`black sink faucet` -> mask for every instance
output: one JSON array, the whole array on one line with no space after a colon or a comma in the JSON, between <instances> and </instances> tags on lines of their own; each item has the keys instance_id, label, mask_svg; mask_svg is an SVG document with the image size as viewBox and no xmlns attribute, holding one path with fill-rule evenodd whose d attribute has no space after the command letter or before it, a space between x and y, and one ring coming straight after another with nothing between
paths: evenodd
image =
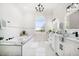
<instances>
[{"instance_id":1,"label":"black sink faucet","mask_svg":"<svg viewBox=\"0 0 79 59\"><path fill-rule=\"evenodd\" d=\"M7 39L10 39L8 40L15 38L13 37Z\"/></svg>"},{"instance_id":2,"label":"black sink faucet","mask_svg":"<svg viewBox=\"0 0 79 59\"><path fill-rule=\"evenodd\" d=\"M9 38L5 40L10 40L14 38L13 36L12 38Z\"/></svg>"},{"instance_id":3,"label":"black sink faucet","mask_svg":"<svg viewBox=\"0 0 79 59\"><path fill-rule=\"evenodd\" d=\"M78 32L74 32L71 34L75 34L75 37L78 37Z\"/></svg>"},{"instance_id":4,"label":"black sink faucet","mask_svg":"<svg viewBox=\"0 0 79 59\"><path fill-rule=\"evenodd\" d=\"M4 38L5 37L0 37L0 40L3 40Z\"/></svg>"}]
</instances>

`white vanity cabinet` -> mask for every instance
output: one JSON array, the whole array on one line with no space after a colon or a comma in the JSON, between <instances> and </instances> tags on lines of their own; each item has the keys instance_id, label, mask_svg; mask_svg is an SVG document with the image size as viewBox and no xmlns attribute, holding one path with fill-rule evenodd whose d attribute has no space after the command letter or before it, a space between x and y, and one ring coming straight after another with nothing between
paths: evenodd
<instances>
[{"instance_id":1,"label":"white vanity cabinet","mask_svg":"<svg viewBox=\"0 0 79 59\"><path fill-rule=\"evenodd\" d=\"M68 38L58 35L56 35L55 38L55 53L60 56L79 56L79 43L78 39L74 38L70 38L66 37Z\"/></svg>"},{"instance_id":2,"label":"white vanity cabinet","mask_svg":"<svg viewBox=\"0 0 79 59\"><path fill-rule=\"evenodd\" d=\"M50 42L51 46L54 50L56 54L56 55L63 56L79 56L79 41L77 39L73 38L71 38L65 37L59 34L51 34L48 39Z\"/></svg>"},{"instance_id":3,"label":"white vanity cabinet","mask_svg":"<svg viewBox=\"0 0 79 59\"><path fill-rule=\"evenodd\" d=\"M50 33L48 40L51 46L55 52L57 56L58 55L60 56L64 55L63 48L63 42L62 37L64 37L60 34L52 33L51 35Z\"/></svg>"}]
</instances>

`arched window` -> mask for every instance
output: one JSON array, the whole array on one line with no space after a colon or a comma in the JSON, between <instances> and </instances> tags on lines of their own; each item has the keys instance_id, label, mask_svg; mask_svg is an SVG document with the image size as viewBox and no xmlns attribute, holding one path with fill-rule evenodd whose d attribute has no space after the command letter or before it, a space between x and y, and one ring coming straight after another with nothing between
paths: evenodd
<instances>
[{"instance_id":1,"label":"arched window","mask_svg":"<svg viewBox=\"0 0 79 59\"><path fill-rule=\"evenodd\" d=\"M36 18L35 25L35 29L38 31L45 31L45 18L42 16L40 16Z\"/></svg>"}]
</instances>

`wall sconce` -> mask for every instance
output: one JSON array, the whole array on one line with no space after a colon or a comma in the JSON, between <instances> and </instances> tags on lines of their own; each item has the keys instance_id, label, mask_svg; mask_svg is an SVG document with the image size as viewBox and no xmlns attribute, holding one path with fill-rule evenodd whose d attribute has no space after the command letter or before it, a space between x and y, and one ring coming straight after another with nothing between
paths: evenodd
<instances>
[{"instance_id":1,"label":"wall sconce","mask_svg":"<svg viewBox=\"0 0 79 59\"><path fill-rule=\"evenodd\" d=\"M53 21L51 22L53 22L57 19L55 18L51 20Z\"/></svg>"}]
</instances>

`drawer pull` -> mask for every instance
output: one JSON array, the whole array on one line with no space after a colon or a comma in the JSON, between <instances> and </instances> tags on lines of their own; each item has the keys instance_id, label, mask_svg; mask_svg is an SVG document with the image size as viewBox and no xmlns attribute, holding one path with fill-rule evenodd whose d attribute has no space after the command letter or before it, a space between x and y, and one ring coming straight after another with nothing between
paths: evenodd
<instances>
[{"instance_id":1,"label":"drawer pull","mask_svg":"<svg viewBox=\"0 0 79 59\"><path fill-rule=\"evenodd\" d=\"M64 42L64 38L62 36L62 42Z\"/></svg>"},{"instance_id":2,"label":"drawer pull","mask_svg":"<svg viewBox=\"0 0 79 59\"><path fill-rule=\"evenodd\" d=\"M63 37L59 39L61 40L59 41L64 42L64 38Z\"/></svg>"},{"instance_id":3,"label":"drawer pull","mask_svg":"<svg viewBox=\"0 0 79 59\"><path fill-rule=\"evenodd\" d=\"M55 55L56 53L56 56L60 56L59 55L56 51Z\"/></svg>"}]
</instances>

